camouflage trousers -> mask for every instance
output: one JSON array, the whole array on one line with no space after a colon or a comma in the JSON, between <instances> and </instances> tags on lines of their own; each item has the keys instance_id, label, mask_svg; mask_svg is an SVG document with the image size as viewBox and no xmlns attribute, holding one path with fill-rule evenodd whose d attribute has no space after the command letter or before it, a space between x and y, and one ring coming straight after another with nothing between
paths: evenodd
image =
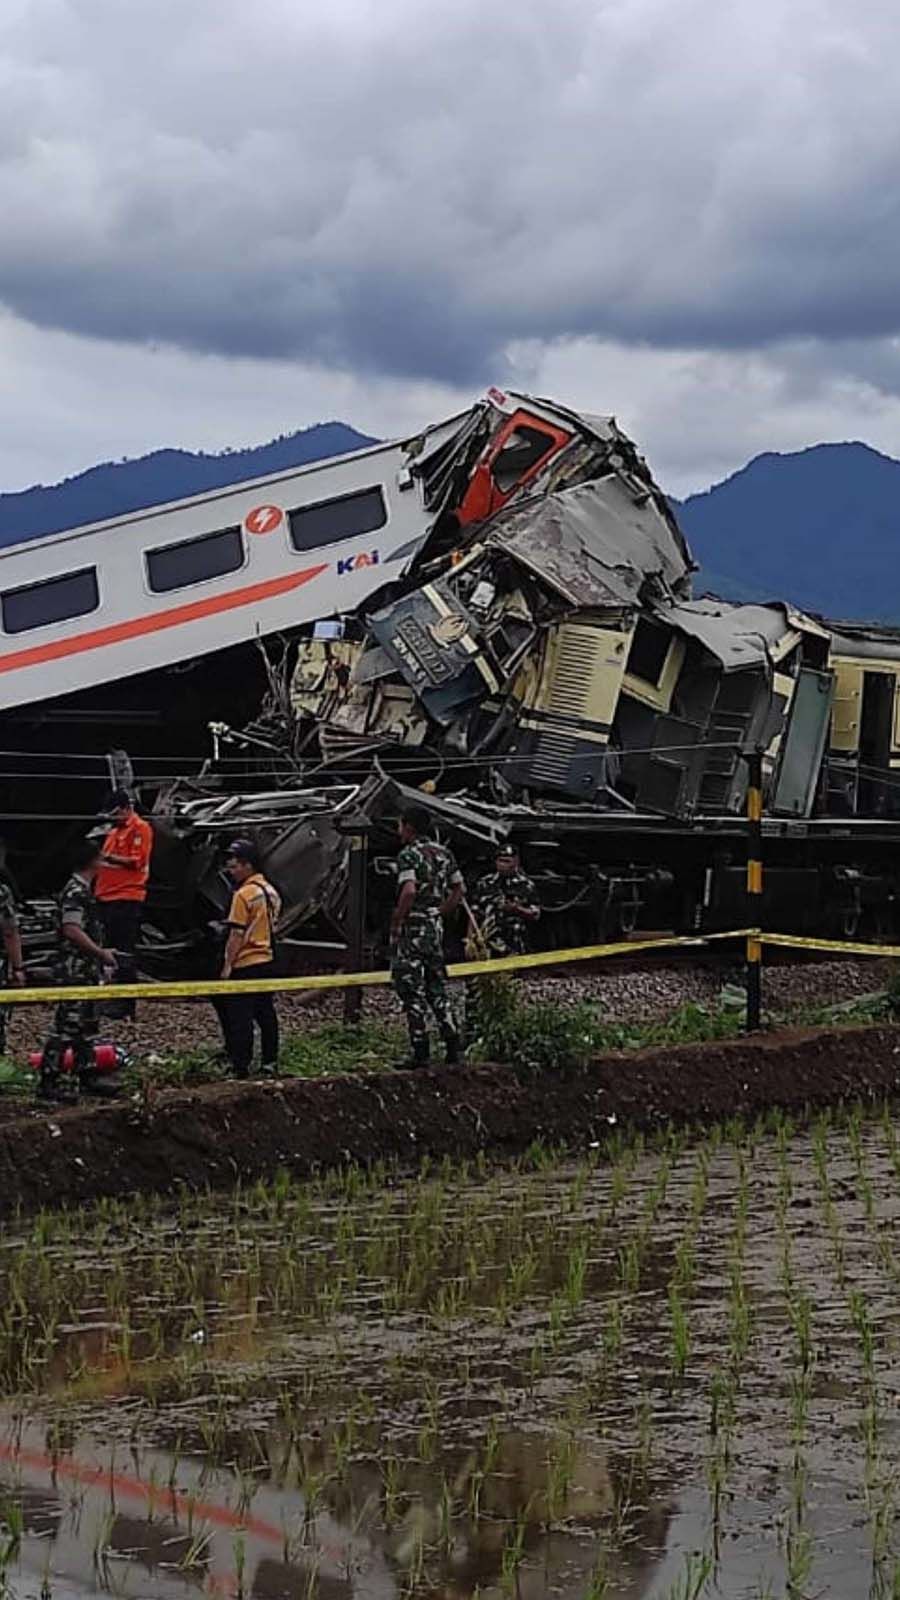
<instances>
[{"instance_id":1,"label":"camouflage trousers","mask_svg":"<svg viewBox=\"0 0 900 1600\"><path fill-rule=\"evenodd\" d=\"M55 1008L50 1033L45 1042L42 1055L42 1077L47 1081L59 1075L67 1048L71 1046L76 1072L89 1067L93 1060L93 1046L99 1027L97 1003L92 1000L63 1000ZM60 961L56 971L56 981L60 986L69 985L95 984L97 980L97 967L92 963L83 965L77 959Z\"/></svg>"},{"instance_id":2,"label":"camouflage trousers","mask_svg":"<svg viewBox=\"0 0 900 1600\"><path fill-rule=\"evenodd\" d=\"M71 1045L76 1071L91 1066L93 1059L93 1043L98 1030L97 1008L93 1001L61 1001L55 1008L51 1032L45 1043L43 1051L43 1073L56 1075L60 1070L66 1050ZM67 980L85 982L92 980L84 978Z\"/></svg>"},{"instance_id":3,"label":"camouflage trousers","mask_svg":"<svg viewBox=\"0 0 900 1600\"><path fill-rule=\"evenodd\" d=\"M482 936L487 950L488 957L492 959L525 954L527 950L526 927L521 919L506 917L488 907L482 918L481 925Z\"/></svg>"},{"instance_id":4,"label":"camouflage trousers","mask_svg":"<svg viewBox=\"0 0 900 1600\"><path fill-rule=\"evenodd\" d=\"M391 973L393 986L404 1011L413 1050L428 1043L428 1011L432 1013L445 1040L455 1037L457 1026L449 998L443 950L443 929L439 918L429 918L407 923L392 954Z\"/></svg>"}]
</instances>

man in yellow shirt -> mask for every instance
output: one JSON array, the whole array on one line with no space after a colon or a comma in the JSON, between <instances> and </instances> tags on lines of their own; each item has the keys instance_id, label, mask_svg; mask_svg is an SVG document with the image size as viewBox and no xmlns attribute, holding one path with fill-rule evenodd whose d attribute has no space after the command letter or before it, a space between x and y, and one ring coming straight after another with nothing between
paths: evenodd
<instances>
[{"instance_id":1,"label":"man in yellow shirt","mask_svg":"<svg viewBox=\"0 0 900 1600\"><path fill-rule=\"evenodd\" d=\"M259 849L250 839L236 839L228 848L225 869L234 887L228 918L228 934L220 977L236 981L275 977L275 931L281 912L281 898L262 873ZM254 1024L259 1027L263 1075L270 1076L278 1072L279 1026L272 993L222 996L216 1006L223 1032L226 1051L237 1077L250 1077L254 1045Z\"/></svg>"}]
</instances>

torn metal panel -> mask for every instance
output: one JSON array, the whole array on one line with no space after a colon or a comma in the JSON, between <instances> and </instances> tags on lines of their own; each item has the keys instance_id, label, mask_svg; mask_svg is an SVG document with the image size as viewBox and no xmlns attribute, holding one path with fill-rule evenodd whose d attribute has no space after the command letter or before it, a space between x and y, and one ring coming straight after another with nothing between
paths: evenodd
<instances>
[{"instance_id":1,"label":"torn metal panel","mask_svg":"<svg viewBox=\"0 0 900 1600\"><path fill-rule=\"evenodd\" d=\"M666 497L655 482L646 461L630 438L622 432L613 416L602 416L573 410L555 401L523 394L511 397L522 406L546 411L547 417L571 425L576 440L592 443L600 447L592 453L593 471L584 475L598 477L613 473L617 474L636 502L652 502L662 522L666 524L669 534L687 571L696 570L689 548ZM574 442L566 454L570 460L574 455L577 447ZM552 484L554 488L564 487L568 484L560 481ZM551 464L551 472L555 472L555 464Z\"/></svg>"},{"instance_id":2,"label":"torn metal panel","mask_svg":"<svg viewBox=\"0 0 900 1600\"><path fill-rule=\"evenodd\" d=\"M278 931L285 933L314 914L325 894L330 877L343 859L347 843L337 826L342 816L360 802L361 786L357 784L318 789L286 789L267 793L200 794L176 787L160 797L154 816L156 838L165 841L165 853L153 861L157 903L166 886L161 873L167 869L185 902L197 898L210 914L221 917L226 912L232 891L223 873L223 849L231 837L248 834L258 842L269 872L278 883L284 906Z\"/></svg>"},{"instance_id":3,"label":"torn metal panel","mask_svg":"<svg viewBox=\"0 0 900 1600\"><path fill-rule=\"evenodd\" d=\"M676 817L690 816L696 811L704 759L701 747L705 733L702 726L674 716L654 717L649 727L650 750L635 754L623 753L623 778L633 794L635 806L640 810Z\"/></svg>"},{"instance_id":4,"label":"torn metal panel","mask_svg":"<svg viewBox=\"0 0 900 1600\"><path fill-rule=\"evenodd\" d=\"M365 646L357 658L351 672L351 686L360 686L378 681L391 675L396 669L393 661L388 652L379 646L370 644Z\"/></svg>"},{"instance_id":5,"label":"torn metal panel","mask_svg":"<svg viewBox=\"0 0 900 1600\"><path fill-rule=\"evenodd\" d=\"M545 582L571 607L608 609L639 606L645 596L672 596L682 593L690 571L674 541L667 523L650 499L638 504L617 476L579 485L507 513L490 528L489 541L507 552Z\"/></svg>"},{"instance_id":6,"label":"torn metal panel","mask_svg":"<svg viewBox=\"0 0 900 1600\"><path fill-rule=\"evenodd\" d=\"M372 685L353 686L341 707L321 726L322 752L327 756L346 746L348 738L361 738L379 744L385 740L413 748L419 747L426 739L429 729L429 720L414 692L409 686L393 681L379 681Z\"/></svg>"},{"instance_id":7,"label":"torn metal panel","mask_svg":"<svg viewBox=\"0 0 900 1600\"><path fill-rule=\"evenodd\" d=\"M788 602L781 602L773 601L772 604L783 604L783 608L790 624L795 628L807 639L817 638L825 645L826 649L830 649L832 636L830 630L823 625L821 621L797 609Z\"/></svg>"},{"instance_id":8,"label":"torn metal panel","mask_svg":"<svg viewBox=\"0 0 900 1600\"><path fill-rule=\"evenodd\" d=\"M461 500L467 482L469 463L483 448L491 433L490 406L483 401L439 432L431 430L427 436L410 442L407 448L414 465L414 470L423 482L425 503L430 512L437 512Z\"/></svg>"},{"instance_id":9,"label":"torn metal panel","mask_svg":"<svg viewBox=\"0 0 900 1600\"><path fill-rule=\"evenodd\" d=\"M709 600L702 600L668 607L654 606L652 610L658 619L698 642L719 661L724 671L729 672L764 666L777 659L801 641L801 631L793 626L783 605L735 605Z\"/></svg>"},{"instance_id":10,"label":"torn metal panel","mask_svg":"<svg viewBox=\"0 0 900 1600\"><path fill-rule=\"evenodd\" d=\"M439 795L415 788L388 776L377 760L374 767L383 781L376 798L367 808L369 816L398 815L407 805L423 809L450 834L493 845L508 837L511 831L511 820L504 810L482 803L469 796Z\"/></svg>"},{"instance_id":11,"label":"torn metal panel","mask_svg":"<svg viewBox=\"0 0 900 1600\"><path fill-rule=\"evenodd\" d=\"M318 717L327 714L326 707L335 710L347 696L354 668L363 652L363 644L347 640L314 638L306 641L299 647L290 686L290 699L294 712Z\"/></svg>"},{"instance_id":12,"label":"torn metal panel","mask_svg":"<svg viewBox=\"0 0 900 1600\"><path fill-rule=\"evenodd\" d=\"M811 815L816 795L821 761L825 749L831 712L834 683L832 675L804 667L799 674L792 700L785 735L781 740L770 808L775 815L806 817Z\"/></svg>"}]
</instances>

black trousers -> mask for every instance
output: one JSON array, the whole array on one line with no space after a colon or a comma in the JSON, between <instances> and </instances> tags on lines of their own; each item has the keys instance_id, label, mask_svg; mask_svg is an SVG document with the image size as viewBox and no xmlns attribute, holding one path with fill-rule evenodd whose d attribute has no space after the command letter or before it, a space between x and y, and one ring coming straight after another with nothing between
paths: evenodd
<instances>
[{"instance_id":1,"label":"black trousers","mask_svg":"<svg viewBox=\"0 0 900 1600\"><path fill-rule=\"evenodd\" d=\"M248 1076L252 1064L254 1044L254 1024L260 1029L262 1066L273 1069L277 1067L279 1047L279 1024L272 993L252 994L215 997L214 1004L221 1025L226 1051L237 1076ZM232 972L232 979L236 981L275 977L274 963L269 962L242 968Z\"/></svg>"},{"instance_id":2,"label":"black trousers","mask_svg":"<svg viewBox=\"0 0 900 1600\"><path fill-rule=\"evenodd\" d=\"M116 970L111 982L132 983L136 980L135 948L139 937L144 907L143 901L110 901L100 903L100 911L106 946L114 950L118 957ZM135 1017L135 1002L131 1000L122 1000L106 1008L108 1013L126 1017Z\"/></svg>"}]
</instances>

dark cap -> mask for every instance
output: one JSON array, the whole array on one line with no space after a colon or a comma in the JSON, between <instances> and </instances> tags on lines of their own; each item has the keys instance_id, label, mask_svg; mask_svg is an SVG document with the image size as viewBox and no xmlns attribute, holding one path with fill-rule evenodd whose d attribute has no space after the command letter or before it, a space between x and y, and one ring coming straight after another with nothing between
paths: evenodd
<instances>
[{"instance_id":1,"label":"dark cap","mask_svg":"<svg viewBox=\"0 0 900 1600\"><path fill-rule=\"evenodd\" d=\"M258 847L250 838L240 837L231 841L225 850L226 857L243 861L252 866L258 867L260 863L260 852Z\"/></svg>"},{"instance_id":2,"label":"dark cap","mask_svg":"<svg viewBox=\"0 0 900 1600\"><path fill-rule=\"evenodd\" d=\"M496 859L510 860L517 859L519 853L517 848L513 843L506 842L498 845L495 854Z\"/></svg>"},{"instance_id":3,"label":"dark cap","mask_svg":"<svg viewBox=\"0 0 900 1600\"><path fill-rule=\"evenodd\" d=\"M132 798L128 791L122 787L113 791L111 798L110 805L111 809L128 808L132 806Z\"/></svg>"},{"instance_id":4,"label":"dark cap","mask_svg":"<svg viewBox=\"0 0 900 1600\"><path fill-rule=\"evenodd\" d=\"M426 837L430 834L431 820L428 812L424 807L410 806L403 810L400 816L400 820L415 831L421 837Z\"/></svg>"}]
</instances>

